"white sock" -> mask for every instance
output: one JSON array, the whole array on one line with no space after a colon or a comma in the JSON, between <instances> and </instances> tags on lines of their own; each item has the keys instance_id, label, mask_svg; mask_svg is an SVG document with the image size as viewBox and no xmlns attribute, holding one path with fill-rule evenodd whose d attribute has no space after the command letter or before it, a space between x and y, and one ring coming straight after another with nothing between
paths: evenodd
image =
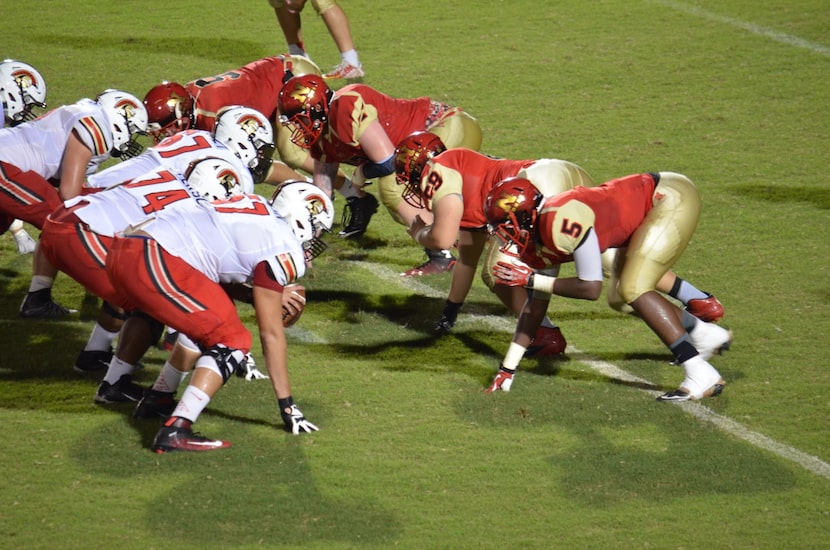
<instances>
[{"instance_id":1,"label":"white sock","mask_svg":"<svg viewBox=\"0 0 830 550\"><path fill-rule=\"evenodd\" d=\"M45 289L49 289L53 286L54 280L52 277L38 275L34 275L31 280L29 290L29 292L34 292Z\"/></svg>"},{"instance_id":2,"label":"white sock","mask_svg":"<svg viewBox=\"0 0 830 550\"><path fill-rule=\"evenodd\" d=\"M358 197L358 189L353 183L350 178L347 177L344 182L342 186L337 191L345 198Z\"/></svg>"},{"instance_id":3,"label":"white sock","mask_svg":"<svg viewBox=\"0 0 830 550\"><path fill-rule=\"evenodd\" d=\"M307 55L303 47L299 44L294 43L292 44L288 44L288 50L289 54L294 55L301 56L305 56Z\"/></svg>"},{"instance_id":4,"label":"white sock","mask_svg":"<svg viewBox=\"0 0 830 550\"><path fill-rule=\"evenodd\" d=\"M83 351L105 351L112 347L113 342L119 332L112 332L108 331L96 323L85 347Z\"/></svg>"},{"instance_id":5,"label":"white sock","mask_svg":"<svg viewBox=\"0 0 830 550\"><path fill-rule=\"evenodd\" d=\"M104 381L114 385L124 374L131 374L135 367L132 365L120 359L116 356L113 356L107 371L104 377Z\"/></svg>"},{"instance_id":6,"label":"white sock","mask_svg":"<svg viewBox=\"0 0 830 550\"><path fill-rule=\"evenodd\" d=\"M341 56L342 60L348 64L355 67L359 67L361 66L357 52L353 49L343 52L342 51Z\"/></svg>"},{"instance_id":7,"label":"white sock","mask_svg":"<svg viewBox=\"0 0 830 550\"><path fill-rule=\"evenodd\" d=\"M181 383L187 376L189 372L182 372L171 365L169 361L166 361L157 379L151 388L154 390L164 392L176 392Z\"/></svg>"},{"instance_id":8,"label":"white sock","mask_svg":"<svg viewBox=\"0 0 830 550\"><path fill-rule=\"evenodd\" d=\"M189 385L184 391L178 404L172 415L175 416L185 418L193 423L207 406L211 398L203 391L191 385Z\"/></svg>"}]
</instances>

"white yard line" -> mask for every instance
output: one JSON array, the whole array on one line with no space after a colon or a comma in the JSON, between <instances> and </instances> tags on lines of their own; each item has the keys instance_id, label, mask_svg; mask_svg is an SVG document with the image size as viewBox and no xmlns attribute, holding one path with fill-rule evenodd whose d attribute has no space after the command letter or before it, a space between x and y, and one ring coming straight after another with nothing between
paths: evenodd
<instances>
[{"instance_id":1,"label":"white yard line","mask_svg":"<svg viewBox=\"0 0 830 550\"><path fill-rule=\"evenodd\" d=\"M830 47L805 40L798 37L763 27L747 21L717 14L695 6L669 0L647 0L647 2L656 4L707 20L741 29L750 33L768 38L774 41L791 46L802 48L817 54L830 57Z\"/></svg>"},{"instance_id":2,"label":"white yard line","mask_svg":"<svg viewBox=\"0 0 830 550\"><path fill-rule=\"evenodd\" d=\"M741 439L758 448L766 450L780 457L797 464L816 475L830 480L830 464L790 446L780 443L737 422L714 412L700 403L691 402L665 404L668 406L679 406L684 412L713 425L722 431ZM437 290L415 278L405 278L384 266L367 262L350 262L362 268L384 281L432 298L446 298L446 292ZM573 346L569 346L568 355L599 373L611 379L630 383L634 382L644 386L655 386L652 382L638 377L610 363L593 358ZM515 325L512 320L505 317L486 315L462 315L458 319L463 322L479 322L507 335L513 332ZM662 392L641 388L639 390L654 398Z\"/></svg>"}]
</instances>

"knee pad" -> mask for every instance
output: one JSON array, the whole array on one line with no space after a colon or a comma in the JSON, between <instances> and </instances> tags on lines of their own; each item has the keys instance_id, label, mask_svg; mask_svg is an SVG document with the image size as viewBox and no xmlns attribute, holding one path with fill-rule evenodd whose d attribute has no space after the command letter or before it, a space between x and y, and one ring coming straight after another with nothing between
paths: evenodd
<instances>
[{"instance_id":1,"label":"knee pad","mask_svg":"<svg viewBox=\"0 0 830 550\"><path fill-rule=\"evenodd\" d=\"M204 355L214 359L206 362L200 359L196 367L212 368L214 363L225 384L235 371L240 368L245 358L245 353L240 350L227 347L221 344L217 344L208 349Z\"/></svg>"}]
</instances>

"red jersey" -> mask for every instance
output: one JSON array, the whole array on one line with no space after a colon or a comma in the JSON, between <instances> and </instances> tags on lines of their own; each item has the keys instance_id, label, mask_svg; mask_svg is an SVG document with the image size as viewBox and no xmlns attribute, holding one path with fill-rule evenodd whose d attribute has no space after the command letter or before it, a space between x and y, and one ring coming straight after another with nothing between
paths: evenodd
<instances>
[{"instance_id":1,"label":"red jersey","mask_svg":"<svg viewBox=\"0 0 830 550\"><path fill-rule=\"evenodd\" d=\"M432 211L433 203L443 197L452 194L460 194L463 200L464 208L460 227L470 229L484 227L487 222L483 206L491 189L501 180L514 176L522 169L533 164L535 160L511 160L491 157L470 149L462 148L454 148L441 153L428 162L421 179L421 190L427 210Z\"/></svg>"},{"instance_id":2,"label":"red jersey","mask_svg":"<svg viewBox=\"0 0 830 550\"><path fill-rule=\"evenodd\" d=\"M400 99L391 97L363 84L351 84L342 88L335 93L329 107L327 129L311 149L311 157L324 162L357 165L370 161L359 145L359 140L368 125L378 119L393 144L397 144L413 132L426 130L427 120L432 112L432 101L427 97L412 99Z\"/></svg>"},{"instance_id":3,"label":"red jersey","mask_svg":"<svg viewBox=\"0 0 830 550\"><path fill-rule=\"evenodd\" d=\"M589 230L593 230L598 240L601 252L611 248L626 246L634 231L640 226L653 205L656 182L651 174L637 174L609 181L597 187L588 188L580 186L544 200L537 223L543 246L537 253L552 263L571 261L574 250L581 244Z\"/></svg>"},{"instance_id":4,"label":"red jersey","mask_svg":"<svg viewBox=\"0 0 830 550\"><path fill-rule=\"evenodd\" d=\"M216 115L222 108L233 105L239 105L255 109L273 121L277 110L278 95L282 87L285 74L284 60L282 56L272 56L255 61L244 66L215 76L200 78L186 84L185 87L195 101L196 128L208 131L214 130Z\"/></svg>"}]
</instances>

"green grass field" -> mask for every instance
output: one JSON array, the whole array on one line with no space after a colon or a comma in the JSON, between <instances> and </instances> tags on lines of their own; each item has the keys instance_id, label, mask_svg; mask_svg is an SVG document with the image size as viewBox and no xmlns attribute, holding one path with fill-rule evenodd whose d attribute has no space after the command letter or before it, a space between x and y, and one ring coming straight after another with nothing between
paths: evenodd
<instances>
[{"instance_id":1,"label":"green grass field","mask_svg":"<svg viewBox=\"0 0 830 550\"><path fill-rule=\"evenodd\" d=\"M288 339L294 398L321 431L296 438L284 432L270 385L233 378L199 419L197 430L234 443L226 452L154 455L149 449L157 424L132 421L130 408L100 408L91 401L100 378L76 374L71 367L94 322L98 302L65 275L53 291L60 303L81 309L80 317L64 322L24 321L16 313L31 276L31 256L19 256L10 235L0 237L0 419L0 548L686 548L830 548L830 320L830 186L827 160L830 149L830 11L825 0L770 2L696 0L453 2L343 0L367 74L364 82L397 97L430 96L465 108L481 121L485 152L512 158L560 157L583 165L598 182L639 171L668 170L687 174L702 191L703 211L697 233L675 270L722 300L735 340L731 352L712 361L729 382L722 396L690 407L655 402L655 394L676 387L683 375L644 323L597 304L554 298L550 312L570 341L566 359L524 361L510 394L483 394L509 342L513 322L478 280L453 334L437 341L429 332L448 290L449 275L411 281L396 274L422 261L422 252L384 211L377 214L361 244L328 237L330 247L305 280L310 305ZM30 62L46 77L53 108L116 86L141 96L161 79L184 81L225 71L285 48L267 1L96 2L42 0L4 4L0 55ZM308 52L325 71L340 60L333 42L309 6L304 17ZM165 358L153 350L136 379L151 384ZM239 312L254 331L253 311L244 305Z\"/></svg>"}]
</instances>

